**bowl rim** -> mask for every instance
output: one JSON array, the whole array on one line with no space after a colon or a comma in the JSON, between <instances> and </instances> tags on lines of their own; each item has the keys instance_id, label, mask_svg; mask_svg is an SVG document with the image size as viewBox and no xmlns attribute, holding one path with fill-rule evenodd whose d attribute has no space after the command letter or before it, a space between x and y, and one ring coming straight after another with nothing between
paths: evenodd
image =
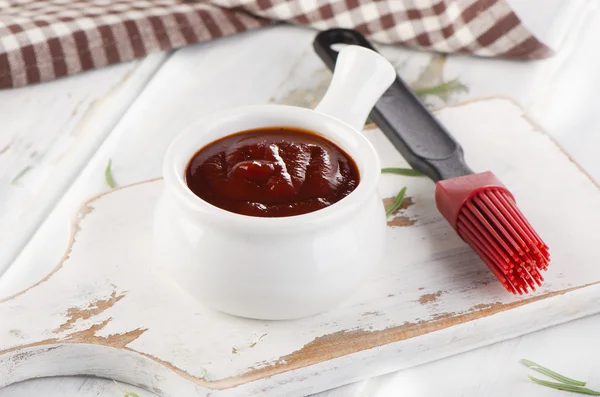
<instances>
[{"instance_id":1,"label":"bowl rim","mask_svg":"<svg viewBox=\"0 0 600 397\"><path fill-rule=\"evenodd\" d=\"M328 115L314 110L292 106L271 104L239 107L219 112L197 120L184 129L172 142L166 152L163 162L163 175L165 182L165 189L176 204L189 218L237 230L245 229L255 232L270 232L297 231L322 227L338 222L360 210L361 205L367 202L376 190L381 168L379 156L370 141L360 132L341 121ZM191 158L201 148L218 139L241 131L270 126L286 126L310 130L337 144L352 157L359 169L360 181L356 189L339 201L325 208L304 214L285 217L258 217L239 214L222 209L203 200L191 191L185 181L185 172ZM249 122L248 127L235 131L231 131L231 124L243 124L244 119L281 120L286 124L265 122L265 124ZM306 128L307 125L319 125L323 128Z\"/></svg>"}]
</instances>

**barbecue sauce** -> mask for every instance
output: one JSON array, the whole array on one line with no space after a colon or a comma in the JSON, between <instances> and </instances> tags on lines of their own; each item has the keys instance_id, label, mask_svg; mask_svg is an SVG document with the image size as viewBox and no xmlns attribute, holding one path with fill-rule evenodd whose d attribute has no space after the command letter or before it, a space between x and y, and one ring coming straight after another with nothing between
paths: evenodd
<instances>
[{"instance_id":1,"label":"barbecue sauce","mask_svg":"<svg viewBox=\"0 0 600 397\"><path fill-rule=\"evenodd\" d=\"M186 170L186 183L193 193L210 204L230 212L257 217L285 217L313 212L338 202L353 191L359 183L359 171L351 157L335 144L313 132L287 127L270 127L236 133L213 142L198 151L191 159Z\"/></svg>"}]
</instances>

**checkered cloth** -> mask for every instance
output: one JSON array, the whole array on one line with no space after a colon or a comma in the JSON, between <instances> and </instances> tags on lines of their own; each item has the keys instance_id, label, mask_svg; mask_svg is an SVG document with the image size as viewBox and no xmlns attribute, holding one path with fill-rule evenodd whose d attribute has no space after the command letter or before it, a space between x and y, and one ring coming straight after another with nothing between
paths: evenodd
<instances>
[{"instance_id":1,"label":"checkered cloth","mask_svg":"<svg viewBox=\"0 0 600 397\"><path fill-rule=\"evenodd\" d=\"M0 88L18 87L141 57L151 52L162 51L212 39L263 26L280 20L321 29L336 27L354 28L379 43L404 45L419 49L448 53L468 53L480 56L531 59L548 56L552 51L535 38L523 25L505 0L206 0L0 0Z\"/></svg>"}]
</instances>

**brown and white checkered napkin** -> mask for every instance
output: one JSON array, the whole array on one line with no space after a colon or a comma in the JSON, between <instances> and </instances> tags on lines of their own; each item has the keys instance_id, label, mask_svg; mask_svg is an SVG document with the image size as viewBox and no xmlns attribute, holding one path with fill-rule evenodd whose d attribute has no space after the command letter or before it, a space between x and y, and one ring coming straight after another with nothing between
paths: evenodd
<instances>
[{"instance_id":1,"label":"brown and white checkered napkin","mask_svg":"<svg viewBox=\"0 0 600 397\"><path fill-rule=\"evenodd\" d=\"M470 53L478 56L532 59L548 56L552 51L532 35L524 26L505 0L214 0L0 0L0 88L18 87L141 57L151 52L162 51L212 39L263 26L278 20L309 26L320 30L335 27L355 28L376 42L403 45L425 50L449 53Z\"/></svg>"}]
</instances>

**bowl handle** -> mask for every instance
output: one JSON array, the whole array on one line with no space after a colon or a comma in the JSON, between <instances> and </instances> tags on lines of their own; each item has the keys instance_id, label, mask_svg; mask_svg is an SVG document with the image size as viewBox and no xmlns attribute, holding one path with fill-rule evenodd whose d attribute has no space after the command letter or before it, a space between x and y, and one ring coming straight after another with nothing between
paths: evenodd
<instances>
[{"instance_id":1,"label":"bowl handle","mask_svg":"<svg viewBox=\"0 0 600 397\"><path fill-rule=\"evenodd\" d=\"M325 95L314 110L331 116L344 122L357 131L361 131L372 108L380 97L396 78L396 71L389 61L376 52L359 46L347 45L338 53L332 80Z\"/></svg>"}]
</instances>

